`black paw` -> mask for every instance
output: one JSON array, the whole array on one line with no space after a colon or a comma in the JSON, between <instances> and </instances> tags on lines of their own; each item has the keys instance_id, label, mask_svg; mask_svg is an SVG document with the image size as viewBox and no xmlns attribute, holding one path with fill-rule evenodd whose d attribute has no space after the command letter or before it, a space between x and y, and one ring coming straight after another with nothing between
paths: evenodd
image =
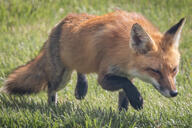
<instances>
[{"instance_id":1,"label":"black paw","mask_svg":"<svg viewBox=\"0 0 192 128\"><path fill-rule=\"evenodd\" d=\"M86 96L88 88L87 79L86 81L86 76L82 74L78 74L78 79L77 84L75 90L75 95L76 99L82 100L80 99L82 99Z\"/></svg>"},{"instance_id":2,"label":"black paw","mask_svg":"<svg viewBox=\"0 0 192 128\"><path fill-rule=\"evenodd\" d=\"M132 107L137 110L139 110L143 108L143 99L140 93L135 86L131 83L129 83L129 85L124 88L124 90Z\"/></svg>"},{"instance_id":3,"label":"black paw","mask_svg":"<svg viewBox=\"0 0 192 128\"><path fill-rule=\"evenodd\" d=\"M119 111L125 110L126 112L128 109L128 107L129 101L124 91L120 91L119 93L119 97L118 106Z\"/></svg>"},{"instance_id":4,"label":"black paw","mask_svg":"<svg viewBox=\"0 0 192 128\"><path fill-rule=\"evenodd\" d=\"M143 108L143 100L142 96L134 96L136 97L133 96L129 97L129 99L130 103L134 109L139 110Z\"/></svg>"}]
</instances>

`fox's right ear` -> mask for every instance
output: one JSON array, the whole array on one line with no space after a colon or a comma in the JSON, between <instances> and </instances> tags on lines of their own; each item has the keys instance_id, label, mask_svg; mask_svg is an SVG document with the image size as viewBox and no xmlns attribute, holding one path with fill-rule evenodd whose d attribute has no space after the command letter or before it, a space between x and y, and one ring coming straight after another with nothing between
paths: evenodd
<instances>
[{"instance_id":1,"label":"fox's right ear","mask_svg":"<svg viewBox=\"0 0 192 128\"><path fill-rule=\"evenodd\" d=\"M176 48L180 47L179 46L179 42L182 30L184 25L186 21L185 17L184 19L183 17L179 22L170 28L164 35L165 39L166 39L164 43L164 47L174 46Z\"/></svg>"},{"instance_id":2,"label":"fox's right ear","mask_svg":"<svg viewBox=\"0 0 192 128\"><path fill-rule=\"evenodd\" d=\"M135 23L135 25L134 23L131 29L130 38L130 47L136 51L137 52L141 54L144 54L148 52L149 51L150 51L155 48L155 44L153 40L151 38L139 24Z\"/></svg>"}]
</instances>

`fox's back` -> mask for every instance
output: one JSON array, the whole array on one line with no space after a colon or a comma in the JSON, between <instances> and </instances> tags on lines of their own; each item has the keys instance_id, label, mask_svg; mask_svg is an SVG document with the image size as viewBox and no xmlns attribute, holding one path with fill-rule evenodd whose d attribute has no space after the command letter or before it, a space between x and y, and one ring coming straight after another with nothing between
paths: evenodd
<instances>
[{"instance_id":1,"label":"fox's back","mask_svg":"<svg viewBox=\"0 0 192 128\"><path fill-rule=\"evenodd\" d=\"M142 15L135 13L129 13L122 11L115 11L115 12L100 16L96 16L83 14L75 15L69 15L64 19L65 23L62 27L61 42L61 57L65 65L71 68L71 69L75 69L82 73L97 72L99 68L101 62L104 57L109 54L115 58L115 53L114 51L123 52L123 54L132 54L130 53L124 53L123 49L126 49L126 51L129 51L129 37L131 28L134 23L138 23L143 26L147 33L148 33L152 36L159 36L160 34L158 30L146 19Z\"/></svg>"}]
</instances>

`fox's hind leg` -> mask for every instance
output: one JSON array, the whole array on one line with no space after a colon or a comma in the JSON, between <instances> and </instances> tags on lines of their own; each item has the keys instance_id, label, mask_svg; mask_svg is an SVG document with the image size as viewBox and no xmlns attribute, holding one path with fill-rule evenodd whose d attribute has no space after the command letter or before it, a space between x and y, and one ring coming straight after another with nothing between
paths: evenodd
<instances>
[{"instance_id":1,"label":"fox's hind leg","mask_svg":"<svg viewBox=\"0 0 192 128\"><path fill-rule=\"evenodd\" d=\"M62 76L62 80L57 89L57 91L58 91L64 88L70 80L71 78L72 70L66 69Z\"/></svg>"},{"instance_id":2,"label":"fox's hind leg","mask_svg":"<svg viewBox=\"0 0 192 128\"><path fill-rule=\"evenodd\" d=\"M48 104L56 104L57 102L57 93L53 88L52 90L52 85L54 84L48 83Z\"/></svg>"},{"instance_id":3,"label":"fox's hind leg","mask_svg":"<svg viewBox=\"0 0 192 128\"><path fill-rule=\"evenodd\" d=\"M58 91L65 87L69 80L70 80L72 71L67 69L64 69L63 71L59 73L60 74L55 73L55 77L51 78L53 79L49 81L48 84L48 103L51 104L56 104L57 102L57 91Z\"/></svg>"},{"instance_id":4,"label":"fox's hind leg","mask_svg":"<svg viewBox=\"0 0 192 128\"><path fill-rule=\"evenodd\" d=\"M82 99L86 96L88 88L88 85L87 80L85 75L80 73L77 73L77 82L75 90L75 95L76 99L82 100L80 99Z\"/></svg>"}]
</instances>

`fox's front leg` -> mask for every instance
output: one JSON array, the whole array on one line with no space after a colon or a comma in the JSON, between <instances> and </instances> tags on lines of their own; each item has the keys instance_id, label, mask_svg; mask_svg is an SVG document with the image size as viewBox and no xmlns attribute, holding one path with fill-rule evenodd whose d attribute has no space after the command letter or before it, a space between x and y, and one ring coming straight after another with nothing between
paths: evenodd
<instances>
[{"instance_id":1,"label":"fox's front leg","mask_svg":"<svg viewBox=\"0 0 192 128\"><path fill-rule=\"evenodd\" d=\"M132 83L131 81L124 77L117 76L112 74L107 74L102 77L99 77L99 82L103 89L111 91L116 91L120 89L123 89L127 97L134 109L138 110L143 108L143 99L140 93L137 89Z\"/></svg>"},{"instance_id":2,"label":"fox's front leg","mask_svg":"<svg viewBox=\"0 0 192 128\"><path fill-rule=\"evenodd\" d=\"M118 102L118 107L119 111L122 111L123 109L127 111L128 109L129 101L124 90L120 91L119 90L119 95L118 99L119 97ZM131 82L133 82L132 79Z\"/></svg>"},{"instance_id":3,"label":"fox's front leg","mask_svg":"<svg viewBox=\"0 0 192 128\"><path fill-rule=\"evenodd\" d=\"M119 96L118 99L119 97L118 102L118 107L119 111L122 111L123 109L127 111L129 103L129 101L127 97L125 92L123 91L125 90L123 90L119 92Z\"/></svg>"}]
</instances>

